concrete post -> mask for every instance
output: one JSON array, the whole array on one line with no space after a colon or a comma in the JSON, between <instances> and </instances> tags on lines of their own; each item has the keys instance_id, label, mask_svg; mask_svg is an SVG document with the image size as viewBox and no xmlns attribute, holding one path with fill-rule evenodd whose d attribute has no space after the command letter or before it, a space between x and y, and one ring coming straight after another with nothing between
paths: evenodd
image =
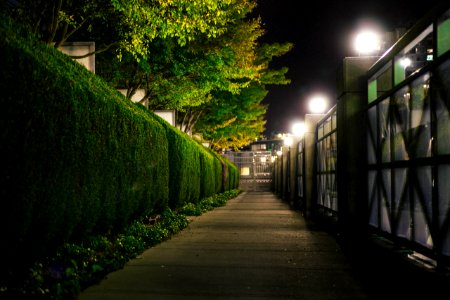
<instances>
[{"instance_id":1,"label":"concrete post","mask_svg":"<svg viewBox=\"0 0 450 300\"><path fill-rule=\"evenodd\" d=\"M292 207L294 207L297 200L297 182L298 166L297 162L298 148L298 144L300 141L300 137L292 136L293 143L290 147L289 154L289 161L290 167L289 172L290 170L289 179L290 179L289 184L290 188L289 197L288 199L291 206Z\"/></svg>"},{"instance_id":2,"label":"concrete post","mask_svg":"<svg viewBox=\"0 0 450 300\"><path fill-rule=\"evenodd\" d=\"M304 122L305 124L305 133L304 137L305 149L305 175L305 193L304 214L306 218L313 216L313 210L316 202L315 199L316 195L315 188L315 179L314 175L315 157L315 132L317 123L326 115L323 114L306 114Z\"/></svg>"},{"instance_id":3,"label":"concrete post","mask_svg":"<svg viewBox=\"0 0 450 300\"><path fill-rule=\"evenodd\" d=\"M367 101L367 82L366 73L379 57L347 57L342 61L338 73L337 129L337 172L338 194L338 222L344 232L351 234L359 234L367 228L367 183L366 169L367 149L366 145L367 141L366 121Z\"/></svg>"}]
</instances>

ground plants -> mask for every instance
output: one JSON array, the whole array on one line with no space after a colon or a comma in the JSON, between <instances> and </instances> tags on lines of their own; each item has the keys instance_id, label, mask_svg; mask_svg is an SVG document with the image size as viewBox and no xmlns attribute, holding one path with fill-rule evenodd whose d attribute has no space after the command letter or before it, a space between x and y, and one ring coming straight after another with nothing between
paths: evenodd
<instances>
[{"instance_id":1,"label":"ground plants","mask_svg":"<svg viewBox=\"0 0 450 300\"><path fill-rule=\"evenodd\" d=\"M240 190L235 189L202 199L196 204L190 203L175 211L168 208L158 215L149 215L128 225L123 232L116 234L92 236L78 243L66 243L52 255L36 263L29 269L27 274L11 274L10 282L0 282L0 298L13 299L21 298L44 299L74 299L81 290L99 281L111 272L123 268L126 262L140 255L144 250L168 239L189 225L188 216L198 216L217 207L225 205L227 201L239 195Z\"/></svg>"}]
</instances>

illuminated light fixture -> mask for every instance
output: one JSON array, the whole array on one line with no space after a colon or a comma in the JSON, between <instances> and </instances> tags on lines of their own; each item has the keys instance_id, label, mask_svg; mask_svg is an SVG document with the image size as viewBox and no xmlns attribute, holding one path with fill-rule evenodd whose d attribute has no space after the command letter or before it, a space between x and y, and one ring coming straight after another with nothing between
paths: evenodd
<instances>
[{"instance_id":1,"label":"illuminated light fixture","mask_svg":"<svg viewBox=\"0 0 450 300\"><path fill-rule=\"evenodd\" d=\"M283 151L279 150L276 152L277 156L282 156L282 152Z\"/></svg>"},{"instance_id":2,"label":"illuminated light fixture","mask_svg":"<svg viewBox=\"0 0 450 300\"><path fill-rule=\"evenodd\" d=\"M289 147L293 144L293 140L292 137L288 136L287 135L284 139L284 145Z\"/></svg>"},{"instance_id":3,"label":"illuminated light fixture","mask_svg":"<svg viewBox=\"0 0 450 300\"><path fill-rule=\"evenodd\" d=\"M400 65L404 67L405 69L411 66L412 64L412 63L411 59L410 59L406 57L402 58L400 61Z\"/></svg>"},{"instance_id":4,"label":"illuminated light fixture","mask_svg":"<svg viewBox=\"0 0 450 300\"><path fill-rule=\"evenodd\" d=\"M356 35L356 37L354 41L354 46L359 55L368 55L376 53L381 50L381 39L379 35L375 31L369 30L364 30L362 31Z\"/></svg>"},{"instance_id":5,"label":"illuminated light fixture","mask_svg":"<svg viewBox=\"0 0 450 300\"><path fill-rule=\"evenodd\" d=\"M321 95L316 95L311 98L309 102L309 109L311 113L318 114L324 113L326 110L328 105L326 97Z\"/></svg>"},{"instance_id":6,"label":"illuminated light fixture","mask_svg":"<svg viewBox=\"0 0 450 300\"><path fill-rule=\"evenodd\" d=\"M297 122L299 123L294 123L292 126L292 132L294 136L300 137L304 136L305 132L306 132L306 128L304 123L302 122Z\"/></svg>"}]
</instances>

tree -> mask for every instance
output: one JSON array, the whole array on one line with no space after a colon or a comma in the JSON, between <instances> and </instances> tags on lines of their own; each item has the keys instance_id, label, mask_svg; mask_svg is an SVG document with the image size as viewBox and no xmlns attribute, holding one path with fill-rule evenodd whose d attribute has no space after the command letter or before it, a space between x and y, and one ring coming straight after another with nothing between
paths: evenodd
<instances>
[{"instance_id":1,"label":"tree","mask_svg":"<svg viewBox=\"0 0 450 300\"><path fill-rule=\"evenodd\" d=\"M216 150L220 150L224 148L232 148L237 149L260 137L262 132L264 131L266 107L260 104L261 100L266 96L267 92L262 86L254 83L252 85L244 89L238 94L233 94L225 92L215 96L215 101L202 111L203 113L194 127L194 132L201 135L203 139L210 143L210 147Z\"/></svg>"},{"instance_id":2,"label":"tree","mask_svg":"<svg viewBox=\"0 0 450 300\"><path fill-rule=\"evenodd\" d=\"M197 107L209 102L213 91L228 91L232 93L238 93L241 88L248 86L250 82L261 76L260 71L262 66L255 64L257 40L263 34L259 19L245 20L240 14L235 21L230 23L226 32L217 37L205 37L189 42L185 45L181 45L172 39L154 39L149 46L150 55L144 60L133 62L131 57L120 61L111 57L101 60L105 63L99 63L98 72L116 88L125 88L127 92L127 97L131 98L137 89L145 89L145 95L141 101L149 100L149 108L154 109L162 108L169 109L175 109L181 112L189 111L193 107Z\"/></svg>"},{"instance_id":3,"label":"tree","mask_svg":"<svg viewBox=\"0 0 450 300\"><path fill-rule=\"evenodd\" d=\"M215 37L226 31L226 26L238 15L243 14L255 4L248 0L130 0L124 1L112 0L7 0L6 12L18 21L24 24L44 41L57 47L76 34L97 33L96 41L108 48L115 46L119 56L128 53L139 59L148 55L148 45L155 39L174 38L180 46L201 37ZM98 40L99 36L106 40Z\"/></svg>"},{"instance_id":4,"label":"tree","mask_svg":"<svg viewBox=\"0 0 450 300\"><path fill-rule=\"evenodd\" d=\"M264 129L265 122L264 118L267 107L261 103L267 94L266 85L277 85L290 83L290 80L286 78L287 67L277 70L269 68L269 64L274 57L282 56L292 49L293 45L289 43L281 44L276 43L274 44L262 44L256 51L257 54L255 62L261 68L259 77L251 82L249 86L243 89L238 94L234 94L223 92L215 95L213 102L198 109L189 111L190 117L183 117L189 121L186 126L195 134L210 142L211 147L217 150L225 148L231 148L238 149L243 146L260 137Z\"/></svg>"},{"instance_id":5,"label":"tree","mask_svg":"<svg viewBox=\"0 0 450 300\"><path fill-rule=\"evenodd\" d=\"M214 147L237 147L260 135L264 129L266 107L260 104L266 93L266 86L272 84L286 84L290 82L285 76L288 69L273 70L268 66L274 57L283 55L292 48L291 44L260 45L259 40L264 33L260 20L249 16L256 4L255 0L45 0L7 0L7 13L26 25L44 41L57 47L66 41L77 38L95 40L98 51L108 50L97 56L97 72L115 87L127 89L127 97L131 98L138 89L145 89L145 94L142 101L149 101L151 109L176 109L180 128L200 135L211 140Z\"/></svg>"}]
</instances>

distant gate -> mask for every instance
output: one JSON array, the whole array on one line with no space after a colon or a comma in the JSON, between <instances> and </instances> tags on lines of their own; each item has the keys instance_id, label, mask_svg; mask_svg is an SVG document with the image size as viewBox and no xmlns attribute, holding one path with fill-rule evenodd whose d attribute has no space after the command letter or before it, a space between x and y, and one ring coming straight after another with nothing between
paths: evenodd
<instances>
[{"instance_id":1,"label":"distant gate","mask_svg":"<svg viewBox=\"0 0 450 300\"><path fill-rule=\"evenodd\" d=\"M272 176L273 164L271 158L271 151L243 151L241 152L231 152L224 155L238 167L240 174L239 189L246 191L272 191Z\"/></svg>"}]
</instances>

